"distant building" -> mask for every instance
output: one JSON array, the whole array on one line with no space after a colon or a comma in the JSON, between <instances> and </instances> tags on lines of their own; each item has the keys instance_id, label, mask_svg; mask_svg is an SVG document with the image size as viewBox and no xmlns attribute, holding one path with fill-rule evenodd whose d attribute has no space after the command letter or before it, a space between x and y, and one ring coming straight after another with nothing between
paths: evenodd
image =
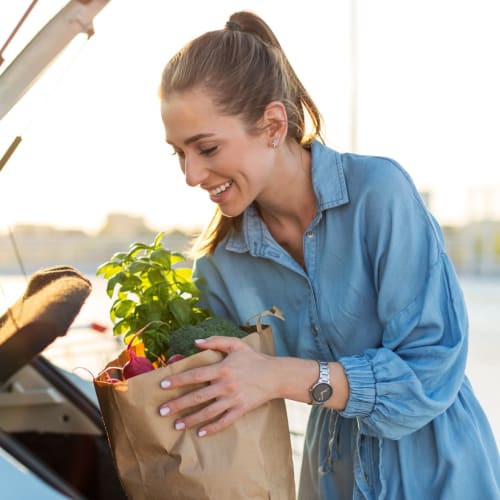
<instances>
[{"instance_id":1,"label":"distant building","mask_svg":"<svg viewBox=\"0 0 500 500\"><path fill-rule=\"evenodd\" d=\"M76 229L58 229L54 227L22 224L14 226L11 234L0 234L0 274L20 273L23 266L29 273L41 267L65 264L72 265L89 274L94 274L97 267L117 252L126 251L132 243L139 241L151 244L158 231L148 227L143 217L115 213L108 216L102 230L95 236ZM468 273L486 275L500 275L500 219L479 219L462 226L442 226L447 252L459 273ZM186 233L176 229L165 232L164 246L187 255L196 233Z\"/></svg>"},{"instance_id":2,"label":"distant building","mask_svg":"<svg viewBox=\"0 0 500 500\"><path fill-rule=\"evenodd\" d=\"M18 224L13 227L11 234L0 234L0 274L21 274L24 268L28 274L40 268L63 264L74 266L82 271L93 275L98 266L109 259L114 253L127 250L132 243L139 241L146 243L152 242L158 231L149 227L145 222L143 217L115 213L108 216L102 230L95 236L78 229L60 229L47 225ZM164 244L169 249L184 253L190 248L193 236L178 230L173 230L165 234Z\"/></svg>"},{"instance_id":3,"label":"distant building","mask_svg":"<svg viewBox=\"0 0 500 500\"><path fill-rule=\"evenodd\" d=\"M128 236L133 237L143 235L149 235L155 231L148 227L143 216L135 216L119 213L112 213L107 216L105 223L99 232L99 236L110 236L127 238Z\"/></svg>"}]
</instances>

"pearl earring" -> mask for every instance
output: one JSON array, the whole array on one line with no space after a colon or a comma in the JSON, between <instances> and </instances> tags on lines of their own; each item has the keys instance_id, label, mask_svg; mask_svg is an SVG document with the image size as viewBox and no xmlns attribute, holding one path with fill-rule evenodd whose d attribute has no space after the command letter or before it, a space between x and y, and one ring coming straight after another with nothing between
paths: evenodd
<instances>
[{"instance_id":1,"label":"pearl earring","mask_svg":"<svg viewBox=\"0 0 500 500\"><path fill-rule=\"evenodd\" d=\"M279 137L278 137L274 139L273 140L271 144L272 148L275 149L277 148L279 141Z\"/></svg>"}]
</instances>

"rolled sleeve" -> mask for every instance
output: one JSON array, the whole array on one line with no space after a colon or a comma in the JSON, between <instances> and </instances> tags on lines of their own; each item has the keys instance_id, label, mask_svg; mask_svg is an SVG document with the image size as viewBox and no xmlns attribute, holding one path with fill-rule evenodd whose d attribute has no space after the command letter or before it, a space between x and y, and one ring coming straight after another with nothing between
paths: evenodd
<instances>
[{"instance_id":1,"label":"rolled sleeve","mask_svg":"<svg viewBox=\"0 0 500 500\"><path fill-rule=\"evenodd\" d=\"M349 383L349 398L345 410L339 413L345 417L349 418L356 417L366 417L372 413L375 403L376 395L375 378L370 360L364 356L353 356L349 357L344 357L339 360L343 367Z\"/></svg>"}]
</instances>

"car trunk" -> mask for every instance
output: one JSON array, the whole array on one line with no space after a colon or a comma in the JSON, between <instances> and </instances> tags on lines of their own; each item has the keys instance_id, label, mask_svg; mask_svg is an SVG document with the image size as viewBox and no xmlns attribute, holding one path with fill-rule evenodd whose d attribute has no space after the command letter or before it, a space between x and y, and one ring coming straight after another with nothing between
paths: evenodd
<instances>
[{"instance_id":1,"label":"car trunk","mask_svg":"<svg viewBox=\"0 0 500 500\"><path fill-rule=\"evenodd\" d=\"M0 447L18 462L57 491L72 498L103 499L119 499L126 498L119 482L112 458L104 427L91 382L82 379L53 365L41 353L56 337L65 335L91 290L90 283L77 270L63 266L39 271L32 276L23 295L0 319Z\"/></svg>"}]
</instances>

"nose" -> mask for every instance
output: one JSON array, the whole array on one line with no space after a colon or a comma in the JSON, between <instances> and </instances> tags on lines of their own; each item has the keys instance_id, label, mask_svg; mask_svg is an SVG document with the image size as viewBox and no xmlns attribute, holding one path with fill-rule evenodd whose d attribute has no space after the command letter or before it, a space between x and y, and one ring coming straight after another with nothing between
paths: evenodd
<instances>
[{"instance_id":1,"label":"nose","mask_svg":"<svg viewBox=\"0 0 500 500\"><path fill-rule=\"evenodd\" d=\"M184 161L184 174L186 183L191 187L195 187L201 184L205 178L207 174L206 169L192 156L188 157L186 154Z\"/></svg>"}]
</instances>

